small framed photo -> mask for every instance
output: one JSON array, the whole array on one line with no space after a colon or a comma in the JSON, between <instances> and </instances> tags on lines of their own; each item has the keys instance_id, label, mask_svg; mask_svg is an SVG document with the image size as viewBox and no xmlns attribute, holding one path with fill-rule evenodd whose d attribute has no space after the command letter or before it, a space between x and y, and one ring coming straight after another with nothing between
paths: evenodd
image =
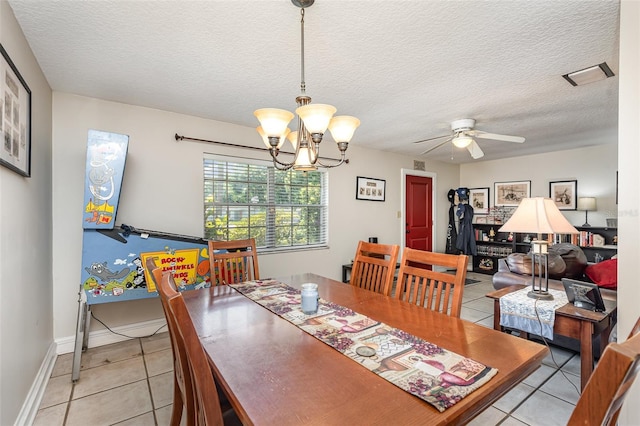
<instances>
[{"instance_id":1,"label":"small framed photo","mask_svg":"<svg viewBox=\"0 0 640 426\"><path fill-rule=\"evenodd\" d=\"M490 190L489 186L484 188L469 188L469 204L473 207L474 211L474 215L486 215L489 213L490 203L490 196L489 198Z\"/></svg>"},{"instance_id":2,"label":"small framed photo","mask_svg":"<svg viewBox=\"0 0 640 426\"><path fill-rule=\"evenodd\" d=\"M1 137L0 164L25 177L30 177L31 173L31 91L2 45L0 43L0 133Z\"/></svg>"},{"instance_id":3,"label":"small framed photo","mask_svg":"<svg viewBox=\"0 0 640 426\"><path fill-rule=\"evenodd\" d=\"M557 181L549 183L549 195L559 210L577 210L577 180L569 180L567 181Z\"/></svg>"},{"instance_id":4,"label":"small framed photo","mask_svg":"<svg viewBox=\"0 0 640 426\"><path fill-rule=\"evenodd\" d=\"M487 217L483 216L474 217L476 225L477 224L486 224L487 222Z\"/></svg>"},{"instance_id":5,"label":"small framed photo","mask_svg":"<svg viewBox=\"0 0 640 426\"><path fill-rule=\"evenodd\" d=\"M531 185L531 180L527 181L520 181L498 182L494 183L495 202L494 203L495 206L518 206L522 199L530 197Z\"/></svg>"},{"instance_id":6,"label":"small framed photo","mask_svg":"<svg viewBox=\"0 0 640 426\"><path fill-rule=\"evenodd\" d=\"M358 176L357 178L356 191L356 199L362 200L377 201L385 202L385 190L386 182L385 180Z\"/></svg>"}]
</instances>

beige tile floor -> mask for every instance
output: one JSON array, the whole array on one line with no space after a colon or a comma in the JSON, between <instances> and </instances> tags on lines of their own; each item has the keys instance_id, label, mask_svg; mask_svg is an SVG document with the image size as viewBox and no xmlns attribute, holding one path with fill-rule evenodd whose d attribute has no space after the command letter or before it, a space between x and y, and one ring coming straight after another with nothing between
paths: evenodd
<instances>
[{"instance_id":1,"label":"beige tile floor","mask_svg":"<svg viewBox=\"0 0 640 426\"><path fill-rule=\"evenodd\" d=\"M80 380L74 385L71 381L72 354L59 355L35 421L35 425L53 426L58 425L80 425L84 426L105 425L169 425L172 405L172 358L168 334L164 332L148 338L138 338L119 343L90 349L83 354ZM471 425L565 425L579 397L578 391L568 381L579 387L580 358L577 353L553 347L552 352L555 361L548 355L540 368L472 421ZM489 275L469 273L468 277L481 281L465 286L462 318L489 327L493 326L493 303L483 295L493 290Z\"/></svg>"}]
</instances>

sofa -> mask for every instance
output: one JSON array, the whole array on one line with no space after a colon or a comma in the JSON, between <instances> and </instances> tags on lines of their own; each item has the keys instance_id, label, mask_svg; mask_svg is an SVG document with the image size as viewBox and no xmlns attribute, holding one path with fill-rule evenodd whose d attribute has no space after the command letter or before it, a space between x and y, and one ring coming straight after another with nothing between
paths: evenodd
<instances>
[{"instance_id":1,"label":"sofa","mask_svg":"<svg viewBox=\"0 0 640 426\"><path fill-rule=\"evenodd\" d=\"M567 278L590 282L594 282L590 276L599 281L599 276L598 272L604 268L617 266L610 264L617 261L605 261L595 265L588 265L586 256L580 247L569 243L561 243L550 246L548 252L548 262L549 288L560 290L565 290L560 279ZM512 253L508 257L499 259L497 272L493 276L492 281L494 289L500 289L508 286L521 284L526 285L531 285L532 264L530 255L522 253ZM600 285L603 298L610 299L616 299L617 285L608 285L604 286ZM538 272L536 267L535 272Z\"/></svg>"}]
</instances>

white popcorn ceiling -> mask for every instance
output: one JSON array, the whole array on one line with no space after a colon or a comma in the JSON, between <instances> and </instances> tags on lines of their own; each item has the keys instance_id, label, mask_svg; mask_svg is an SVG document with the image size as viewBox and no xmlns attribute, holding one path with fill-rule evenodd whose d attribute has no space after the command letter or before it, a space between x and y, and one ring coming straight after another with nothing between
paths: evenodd
<instances>
[{"instance_id":1,"label":"white popcorn ceiling","mask_svg":"<svg viewBox=\"0 0 640 426\"><path fill-rule=\"evenodd\" d=\"M307 93L315 102L336 105L339 115L354 115L363 121L351 144L407 154L419 159L461 163L474 161L466 150L452 149L450 143L424 157L418 154L440 141L416 145L411 142L449 133L451 120L474 117L477 130L526 137L524 144L477 139L486 156L479 161L617 142L619 2L552 0L472 1L320 0L306 10L305 24ZM259 125L252 112L260 107L277 107L294 111L300 83L300 11L287 0L225 1L64 0L52 1L8 0L53 90L148 107L254 127ZM607 61L616 77L583 86L571 87L561 75ZM338 154L329 137L323 154ZM217 135L189 135L184 135L216 139Z\"/></svg>"}]
</instances>

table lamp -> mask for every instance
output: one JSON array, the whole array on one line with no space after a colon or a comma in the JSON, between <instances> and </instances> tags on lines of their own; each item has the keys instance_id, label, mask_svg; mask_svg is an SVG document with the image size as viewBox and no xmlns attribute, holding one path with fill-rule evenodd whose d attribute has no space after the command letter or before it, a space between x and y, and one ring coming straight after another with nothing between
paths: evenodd
<instances>
[{"instance_id":1,"label":"table lamp","mask_svg":"<svg viewBox=\"0 0 640 426\"><path fill-rule=\"evenodd\" d=\"M535 197L533 198L524 198L520 203L511 217L499 230L501 232L536 233L538 238L531 241L532 273L532 289L527 295L532 298L552 301L553 297L548 291L548 241L542 239L542 234L576 234L579 232L566 220L551 198ZM536 262L538 266L538 276L536 276Z\"/></svg>"},{"instance_id":2,"label":"table lamp","mask_svg":"<svg viewBox=\"0 0 640 426\"><path fill-rule=\"evenodd\" d=\"M585 211L585 224L581 225L584 227L588 227L592 226L588 223L588 211L596 211L597 207L596 198L594 197L579 197L577 203L577 210L581 211Z\"/></svg>"}]
</instances>

